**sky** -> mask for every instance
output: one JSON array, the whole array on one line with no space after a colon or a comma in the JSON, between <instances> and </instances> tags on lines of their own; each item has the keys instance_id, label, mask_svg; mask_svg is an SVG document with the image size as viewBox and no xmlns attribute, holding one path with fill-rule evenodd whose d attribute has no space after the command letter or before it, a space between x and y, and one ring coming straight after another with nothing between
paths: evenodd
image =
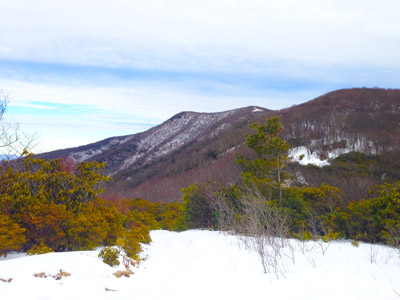
<instances>
[{"instance_id":1,"label":"sky","mask_svg":"<svg viewBox=\"0 0 400 300\"><path fill-rule=\"evenodd\" d=\"M36 132L40 137L35 153L87 144L110 137L137 133L159 124L181 111L215 112L253 105L273 109L279 109L302 103L336 89L358 87L400 88L400 1L396 0L273 0L142 0L0 0L0 89L9 96L10 104L2 122L18 122L25 133Z\"/></svg>"}]
</instances>

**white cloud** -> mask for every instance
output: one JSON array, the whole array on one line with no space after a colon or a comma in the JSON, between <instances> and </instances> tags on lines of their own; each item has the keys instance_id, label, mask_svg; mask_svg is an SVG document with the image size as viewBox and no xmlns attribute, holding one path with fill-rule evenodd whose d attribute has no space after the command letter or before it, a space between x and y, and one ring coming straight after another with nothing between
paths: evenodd
<instances>
[{"instance_id":1,"label":"white cloud","mask_svg":"<svg viewBox=\"0 0 400 300\"><path fill-rule=\"evenodd\" d=\"M252 1L232 0L228 1L204 0L189 1L171 0L126 1L122 0L110 1L55 1L47 0L27 1L5 0L0 5L0 42L2 49L1 58L19 59L95 65L122 66L133 68L193 70L234 70L262 72L273 61L287 61L301 64L310 63L315 65L346 64L358 65L362 64L386 66L399 65L400 61L397 51L400 46L400 20L397 15L400 8L398 0L371 1L318 1L314 0Z\"/></svg>"},{"instance_id":2,"label":"white cloud","mask_svg":"<svg viewBox=\"0 0 400 300\"><path fill-rule=\"evenodd\" d=\"M12 105L36 108L43 108L43 106L34 102L38 102L69 105L85 105L94 109L112 114L127 114L145 119L152 123L164 120L181 111L188 110L210 112L214 112L253 105L263 106L270 109L280 109L309 99L311 92L279 92L271 90L269 97L255 96L232 96L203 94L192 91L179 89L161 84L152 87L153 82L137 84L128 83L124 85L84 86L55 85L11 80L0 80L0 86L6 86L10 92L12 100Z\"/></svg>"}]
</instances>

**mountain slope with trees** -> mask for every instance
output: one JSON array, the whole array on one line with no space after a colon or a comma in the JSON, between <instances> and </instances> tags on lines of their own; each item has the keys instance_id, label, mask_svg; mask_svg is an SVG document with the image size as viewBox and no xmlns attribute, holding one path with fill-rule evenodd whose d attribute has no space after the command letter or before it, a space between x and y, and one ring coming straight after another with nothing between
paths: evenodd
<instances>
[{"instance_id":1,"label":"mountain slope with trees","mask_svg":"<svg viewBox=\"0 0 400 300\"><path fill-rule=\"evenodd\" d=\"M334 91L302 104L278 111L273 111L256 107L250 107L219 113L209 114L188 112L180 113L162 124L142 133L128 136L116 137L85 146L42 154L43 158L73 157L76 161L98 161L107 163L105 171L114 178L107 188L109 195L128 197L142 197L152 201L171 202L180 201L182 195L181 188L186 187L193 183L212 180L231 185L240 181L240 170L235 162L235 153L252 155L245 145L245 135L252 131L248 126L252 122L264 122L267 117L282 116L282 138L287 141L292 149L303 147L310 153L321 159L331 159L330 166L319 168L295 164L291 165L292 171L309 184L320 185L324 180L331 183L340 182L343 175L354 176L356 184L363 186L359 190L348 186L344 188L355 193L383 180L393 180L400 179L398 154L400 150L400 90L373 89L361 88ZM350 154L353 150L363 154Z\"/></svg>"}]
</instances>

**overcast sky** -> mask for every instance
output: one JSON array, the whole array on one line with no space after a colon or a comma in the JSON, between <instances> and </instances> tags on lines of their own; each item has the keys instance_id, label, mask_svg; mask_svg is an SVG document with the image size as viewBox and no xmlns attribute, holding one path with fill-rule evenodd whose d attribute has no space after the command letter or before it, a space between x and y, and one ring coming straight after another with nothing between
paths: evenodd
<instances>
[{"instance_id":1,"label":"overcast sky","mask_svg":"<svg viewBox=\"0 0 400 300\"><path fill-rule=\"evenodd\" d=\"M273 0L106 0L0 0L0 88L11 96L7 119L19 122L25 131L37 131L41 136L38 152L86 144L109 137L140 132L160 123L181 111L215 112L253 105L275 110L304 102L335 89L354 87L400 88L400 0Z\"/></svg>"}]
</instances>

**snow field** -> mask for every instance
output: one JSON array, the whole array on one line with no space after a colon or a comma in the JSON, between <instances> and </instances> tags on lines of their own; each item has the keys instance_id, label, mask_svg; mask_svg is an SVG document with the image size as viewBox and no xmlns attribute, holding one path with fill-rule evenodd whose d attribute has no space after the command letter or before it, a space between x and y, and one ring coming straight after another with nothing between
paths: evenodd
<instances>
[{"instance_id":1,"label":"snow field","mask_svg":"<svg viewBox=\"0 0 400 300\"><path fill-rule=\"evenodd\" d=\"M123 266L111 267L103 263L97 256L99 251L56 253L34 256L11 255L0 259L0 278L14 278L11 283L0 282L0 299L169 299L332 299L400 299L400 261L399 254L389 247L365 244L355 247L348 241L333 241L323 256L320 246L314 242L301 243L295 240L290 240L294 252L287 246L280 262L288 272L278 278L273 274L264 274L262 266L256 253L245 248L237 238L219 232L192 230L180 233L164 231L151 231L152 243L144 246L143 261L138 268L132 268L135 274L128 278L116 278L111 274L117 270L124 270ZM57 274L61 268L72 275L57 281L53 278L34 278L33 273ZM105 291L106 288L117 291ZM291 255L294 253L294 263Z\"/></svg>"}]
</instances>

